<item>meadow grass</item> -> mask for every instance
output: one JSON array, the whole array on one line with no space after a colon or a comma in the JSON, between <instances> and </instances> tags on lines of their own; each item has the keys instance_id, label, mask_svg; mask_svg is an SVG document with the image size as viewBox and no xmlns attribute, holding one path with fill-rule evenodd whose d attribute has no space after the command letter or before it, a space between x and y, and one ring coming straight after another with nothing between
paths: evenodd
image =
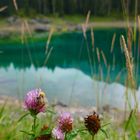
<instances>
[{"instance_id":1,"label":"meadow grass","mask_svg":"<svg viewBox=\"0 0 140 140\"><path fill-rule=\"evenodd\" d=\"M0 139L7 140L17 140L21 139L26 140L30 139L30 136L27 134L22 132L24 132L25 131L29 133L32 127L33 119L30 115L29 115L25 117L20 117L29 112L24 110L20 104L15 106L13 104L12 107L7 103L4 107L2 112L2 108L1 107L0 124L0 130L1 130L0 134ZM116 124L117 120L116 122L112 121L113 118L109 114L105 113L104 112L103 117L101 120L103 127L107 134L109 140L122 140L125 138L132 140L137 138L135 133L130 133L131 131L124 132L124 127L126 122L120 122L118 121L119 124ZM48 125L51 129L55 126L56 122L56 117L58 114L53 113L48 111L48 112L40 114L38 114L37 124L38 124L37 132L35 133L39 133L43 125ZM74 127L75 131L79 130L80 129L85 129L84 122L77 116L74 121ZM74 139L76 140L77 139L83 140L88 139L90 140L92 137L89 133L88 131L83 131L77 135ZM95 136L95 140L103 140L107 139L105 135L102 131L99 131L97 135ZM134 123L132 120L129 125L134 125ZM51 110L53 110L52 107Z\"/></svg>"}]
</instances>

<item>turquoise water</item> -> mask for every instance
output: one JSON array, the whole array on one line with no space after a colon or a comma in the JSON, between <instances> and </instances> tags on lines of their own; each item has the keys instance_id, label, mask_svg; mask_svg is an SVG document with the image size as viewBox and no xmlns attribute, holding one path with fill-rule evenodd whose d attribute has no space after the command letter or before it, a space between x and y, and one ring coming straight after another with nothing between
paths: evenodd
<instances>
[{"instance_id":1,"label":"turquoise water","mask_svg":"<svg viewBox=\"0 0 140 140\"><path fill-rule=\"evenodd\" d=\"M70 104L76 104L91 105L96 103L96 93L94 93L95 87L93 88L92 81L103 83L118 83L124 85L126 77L125 61L123 52L120 46L120 36L121 34L125 35L126 33L124 29L120 29L98 29L94 30L94 49L91 43L91 39L90 32L87 32L87 36L88 40L86 41L83 36L82 32L77 32L65 33L58 35L53 36L49 45L49 49L53 48L50 56L47 62L45 62L47 58L45 53L46 39L35 39L37 40L29 39L26 44L16 43L9 41L8 42L0 41L0 90L0 95L16 96L22 99L27 91L33 88L40 87L46 91L48 95L48 98L52 101L59 101ZM110 52L113 34L116 33L116 37L113 50L113 53ZM107 68L104 63L103 56L102 58L101 49L104 54L106 58L107 64ZM100 53L100 62L98 61L96 48L98 48ZM107 104L108 100L111 99L112 94L111 96L108 96L105 102ZM139 82L139 75L137 75L137 79ZM137 64L137 60L133 62ZM82 98L77 98L80 96ZM84 96L86 93L86 97Z\"/></svg>"}]
</instances>

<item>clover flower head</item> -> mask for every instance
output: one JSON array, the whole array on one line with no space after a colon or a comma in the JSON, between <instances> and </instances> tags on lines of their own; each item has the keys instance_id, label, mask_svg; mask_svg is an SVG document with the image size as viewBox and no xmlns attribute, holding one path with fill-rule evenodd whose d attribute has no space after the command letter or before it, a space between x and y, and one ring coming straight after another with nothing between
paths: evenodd
<instances>
[{"instance_id":1,"label":"clover flower head","mask_svg":"<svg viewBox=\"0 0 140 140\"><path fill-rule=\"evenodd\" d=\"M55 127L52 131L52 136L57 140L64 140L64 134L60 128L58 126L56 129Z\"/></svg>"},{"instance_id":2,"label":"clover flower head","mask_svg":"<svg viewBox=\"0 0 140 140\"><path fill-rule=\"evenodd\" d=\"M34 140L51 140L51 134L49 133L45 134L41 134L40 136L36 137L36 139ZM42 133L47 130L49 129L48 125L44 125L41 129L41 133Z\"/></svg>"},{"instance_id":3,"label":"clover flower head","mask_svg":"<svg viewBox=\"0 0 140 140\"><path fill-rule=\"evenodd\" d=\"M45 97L45 93L41 91L43 90L40 89L36 89L29 91L26 96L24 102L24 107L31 112L31 114L37 115L37 114L41 112L45 112L45 104L46 106Z\"/></svg>"},{"instance_id":4,"label":"clover flower head","mask_svg":"<svg viewBox=\"0 0 140 140\"><path fill-rule=\"evenodd\" d=\"M139 138L140 140L140 131L138 131L137 134L137 138Z\"/></svg>"},{"instance_id":5,"label":"clover flower head","mask_svg":"<svg viewBox=\"0 0 140 140\"><path fill-rule=\"evenodd\" d=\"M58 127L64 132L70 132L72 129L73 119L70 113L68 112L64 112L63 114L62 112L58 119Z\"/></svg>"},{"instance_id":6,"label":"clover flower head","mask_svg":"<svg viewBox=\"0 0 140 140\"><path fill-rule=\"evenodd\" d=\"M85 126L92 135L94 135L98 132L101 127L100 120L98 114L95 112L92 113L94 114L88 115L85 119L84 117L85 122Z\"/></svg>"}]
</instances>

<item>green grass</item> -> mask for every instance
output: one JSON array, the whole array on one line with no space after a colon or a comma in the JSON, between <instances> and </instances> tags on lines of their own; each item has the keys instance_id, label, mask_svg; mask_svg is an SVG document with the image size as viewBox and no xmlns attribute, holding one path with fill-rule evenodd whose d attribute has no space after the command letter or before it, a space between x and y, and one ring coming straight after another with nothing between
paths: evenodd
<instances>
[{"instance_id":1,"label":"green grass","mask_svg":"<svg viewBox=\"0 0 140 140\"><path fill-rule=\"evenodd\" d=\"M23 109L22 105L11 105L13 106L6 104L8 105L4 105L4 108L2 113L0 117L0 139L5 140L26 140L30 139L30 136L20 131L25 131L29 133L32 127L33 119L30 115L27 116L23 118L20 117L27 113L29 113ZM129 127L125 130L126 123L125 121L123 122L116 120L115 121L111 118L113 117L107 113L102 113L103 116L101 120L101 124L107 124L106 126L102 127L106 132L108 136L108 140L125 140L123 139L132 140L136 140L136 131L138 130L136 126L135 128L135 119L133 115L133 120L130 120L128 126ZM49 126L50 129L53 129L56 125L56 119L57 115L53 113L49 112L47 112L43 114L38 114L37 124L38 124L37 130L36 133L40 133L41 128L45 125ZM90 140L93 138L92 137L88 131L82 131L73 139L75 140L80 138L80 140ZM79 129L85 129L84 122L79 119L80 115L79 117L75 117L73 128L75 131ZM105 134L100 130L98 130L100 131L96 134L94 139L97 140L105 140L106 138ZM123 115L120 111L120 116Z\"/></svg>"}]
</instances>

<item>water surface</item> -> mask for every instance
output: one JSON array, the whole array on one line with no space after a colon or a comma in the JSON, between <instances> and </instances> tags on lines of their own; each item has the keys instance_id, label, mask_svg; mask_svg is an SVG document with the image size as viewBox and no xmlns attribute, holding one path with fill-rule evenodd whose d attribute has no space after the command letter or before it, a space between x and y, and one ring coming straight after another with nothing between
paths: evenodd
<instances>
[{"instance_id":1,"label":"water surface","mask_svg":"<svg viewBox=\"0 0 140 140\"><path fill-rule=\"evenodd\" d=\"M124 87L126 77L126 73L124 55L121 49L119 39L121 34L125 34L125 29L98 29L94 30L94 46L92 46L90 32L87 32L88 41L85 40L82 33L78 32L66 33L58 35L54 35L49 46L49 51L52 46L53 49L48 61L46 61L47 57L45 53L46 39L35 40L29 39L28 43L24 44L11 42L9 41L4 43L0 41L0 52L1 50L0 59L0 94L2 95L15 96L19 98L23 98L27 91L33 88L42 88L47 94L48 99L52 102L59 101L65 104L72 105L83 105L89 106L97 104L97 96L100 101L100 104L105 105L109 104L113 106L119 106L123 105L125 88ZM115 32L116 37L112 53L111 48L112 38ZM104 53L107 63L107 68L104 61L101 51ZM100 54L100 60L98 60L97 51L97 47ZM137 75L137 79L139 82L139 75ZM116 96L118 98L113 98Z\"/></svg>"}]
</instances>

